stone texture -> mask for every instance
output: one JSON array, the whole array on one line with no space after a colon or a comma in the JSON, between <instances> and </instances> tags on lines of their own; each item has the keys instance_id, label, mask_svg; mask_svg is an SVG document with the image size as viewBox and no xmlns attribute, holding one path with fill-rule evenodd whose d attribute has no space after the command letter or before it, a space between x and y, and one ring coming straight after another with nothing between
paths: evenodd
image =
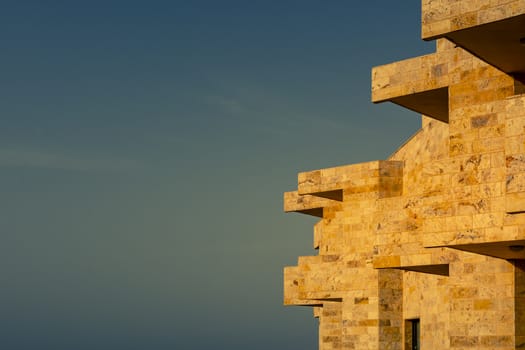
<instances>
[{"instance_id":1,"label":"stone texture","mask_svg":"<svg viewBox=\"0 0 525 350\"><path fill-rule=\"evenodd\" d=\"M433 38L447 33L502 20L525 13L525 1L521 0L465 0L461 1L455 0L422 0L422 37L426 39Z\"/></svg>"},{"instance_id":2,"label":"stone texture","mask_svg":"<svg viewBox=\"0 0 525 350\"><path fill-rule=\"evenodd\" d=\"M436 53L374 68L372 72L372 102L389 101L423 113L421 129L386 160L350 165L299 173L297 191L284 193L285 211L302 213L321 217L314 227L313 244L319 255L299 258L297 265L284 269L284 301L286 305L310 306L319 320L319 349L405 349L407 343L407 320L420 319L422 349L517 349L525 347L525 100L523 84L515 78L521 73L507 74L444 37L446 33L467 28L471 31L490 23L525 14L525 1L497 0L423 0L423 37L438 38Z\"/></svg>"}]
</instances>

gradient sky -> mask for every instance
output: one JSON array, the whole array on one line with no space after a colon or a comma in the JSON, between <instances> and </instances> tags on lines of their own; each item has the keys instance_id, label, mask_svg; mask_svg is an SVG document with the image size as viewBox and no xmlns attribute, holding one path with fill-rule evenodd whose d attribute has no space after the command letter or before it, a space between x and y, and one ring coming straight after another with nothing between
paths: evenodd
<instances>
[{"instance_id":1,"label":"gradient sky","mask_svg":"<svg viewBox=\"0 0 525 350\"><path fill-rule=\"evenodd\" d=\"M317 349L317 322L308 308L282 306L282 267L296 264L297 256L316 254L312 247L312 217L282 213L282 192L296 189L297 172L385 158L419 128L420 116L391 104L373 105L370 101L370 68L434 51L434 44L420 40L420 1L199 0L143 1L45 1L5 0L0 13L0 298L0 342L2 349L79 350L252 349Z\"/></svg>"}]
</instances>

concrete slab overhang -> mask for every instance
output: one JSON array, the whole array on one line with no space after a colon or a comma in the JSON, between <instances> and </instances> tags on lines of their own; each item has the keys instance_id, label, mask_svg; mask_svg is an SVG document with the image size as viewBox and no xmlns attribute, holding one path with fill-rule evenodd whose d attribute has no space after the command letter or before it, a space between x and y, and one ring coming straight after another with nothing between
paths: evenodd
<instances>
[{"instance_id":1,"label":"concrete slab overhang","mask_svg":"<svg viewBox=\"0 0 525 350\"><path fill-rule=\"evenodd\" d=\"M363 163L304 172L298 174L298 189L294 194L292 192L285 194L285 211L296 211L329 206L333 201L342 203L344 195L349 195L363 193L375 193L380 197L398 196L402 190L403 162L393 161L373 161ZM303 201L300 196L310 196ZM318 197L321 199L315 199L312 197Z\"/></svg>"},{"instance_id":2,"label":"concrete slab overhang","mask_svg":"<svg viewBox=\"0 0 525 350\"><path fill-rule=\"evenodd\" d=\"M297 191L290 192L284 192L284 212L296 212L308 215L319 217L323 217L324 208L331 204L329 199L324 198L316 196L308 195L299 195Z\"/></svg>"},{"instance_id":3,"label":"concrete slab overhang","mask_svg":"<svg viewBox=\"0 0 525 350\"><path fill-rule=\"evenodd\" d=\"M449 116L449 104L448 87L450 83L449 67L447 62L452 52L440 52L408 59L372 68L372 102L377 103L389 101L416 112L444 122L448 122Z\"/></svg>"},{"instance_id":4,"label":"concrete slab overhang","mask_svg":"<svg viewBox=\"0 0 525 350\"><path fill-rule=\"evenodd\" d=\"M466 244L451 245L441 246L445 247L469 252L489 256L508 260L525 259L525 240L516 240L512 241L506 241L482 243Z\"/></svg>"},{"instance_id":5,"label":"concrete slab overhang","mask_svg":"<svg viewBox=\"0 0 525 350\"><path fill-rule=\"evenodd\" d=\"M525 82L525 13L517 16L512 17L498 21L467 28L447 33L444 36L459 46L491 65L514 77L518 81Z\"/></svg>"},{"instance_id":6,"label":"concrete slab overhang","mask_svg":"<svg viewBox=\"0 0 525 350\"><path fill-rule=\"evenodd\" d=\"M448 87L444 87L403 96L393 98L389 101L416 112L447 123L449 119Z\"/></svg>"},{"instance_id":7,"label":"concrete slab overhang","mask_svg":"<svg viewBox=\"0 0 525 350\"><path fill-rule=\"evenodd\" d=\"M344 291L349 289L352 282L342 278L333 276L343 276L348 269L345 261L336 261L340 256L320 255L315 256L305 256L299 257L297 266L289 266L284 268L284 305L314 306L321 306L325 301L336 302L341 302L345 292Z\"/></svg>"},{"instance_id":8,"label":"concrete slab overhang","mask_svg":"<svg viewBox=\"0 0 525 350\"><path fill-rule=\"evenodd\" d=\"M322 302L318 300L310 299L305 298L304 287L305 279L304 274L298 266L289 267L284 267L284 299L283 301L284 305L309 306L322 306Z\"/></svg>"},{"instance_id":9,"label":"concrete slab overhang","mask_svg":"<svg viewBox=\"0 0 525 350\"><path fill-rule=\"evenodd\" d=\"M393 269L438 275L445 276L449 276L449 264L457 259L457 254L442 247L433 247L434 249L428 249L422 246L420 251L414 254L396 255L391 254L379 255L375 255L372 262L374 268L379 270L384 269Z\"/></svg>"},{"instance_id":10,"label":"concrete slab overhang","mask_svg":"<svg viewBox=\"0 0 525 350\"><path fill-rule=\"evenodd\" d=\"M449 276L449 264L434 264L432 265L407 266L405 267L389 267L391 268L405 271L409 271L429 274L445 276Z\"/></svg>"}]
</instances>

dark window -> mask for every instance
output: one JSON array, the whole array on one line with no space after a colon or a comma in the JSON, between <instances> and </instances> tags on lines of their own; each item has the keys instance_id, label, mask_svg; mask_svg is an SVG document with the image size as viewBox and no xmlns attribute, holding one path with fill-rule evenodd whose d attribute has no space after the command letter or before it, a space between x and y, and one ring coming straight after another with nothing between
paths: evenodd
<instances>
[{"instance_id":1,"label":"dark window","mask_svg":"<svg viewBox=\"0 0 525 350\"><path fill-rule=\"evenodd\" d=\"M418 319L405 320L405 350L420 350L420 320Z\"/></svg>"}]
</instances>

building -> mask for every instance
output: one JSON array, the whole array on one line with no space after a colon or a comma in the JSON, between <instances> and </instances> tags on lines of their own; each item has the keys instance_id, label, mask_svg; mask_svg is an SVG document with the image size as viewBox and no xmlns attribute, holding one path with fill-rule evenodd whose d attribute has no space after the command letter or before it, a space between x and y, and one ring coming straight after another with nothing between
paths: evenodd
<instances>
[{"instance_id":1,"label":"building","mask_svg":"<svg viewBox=\"0 0 525 350\"><path fill-rule=\"evenodd\" d=\"M284 210L320 217L313 230L313 243L319 255L299 257L297 266L284 268L284 304L311 306L315 317L319 317L319 349L494 349L505 350L525 348L525 90L525 0L422 0L422 36L424 40L436 40L436 53L375 67L372 72L372 102L389 101L422 114L422 128L388 159L299 173L297 191L284 194Z\"/></svg>"}]
</instances>

